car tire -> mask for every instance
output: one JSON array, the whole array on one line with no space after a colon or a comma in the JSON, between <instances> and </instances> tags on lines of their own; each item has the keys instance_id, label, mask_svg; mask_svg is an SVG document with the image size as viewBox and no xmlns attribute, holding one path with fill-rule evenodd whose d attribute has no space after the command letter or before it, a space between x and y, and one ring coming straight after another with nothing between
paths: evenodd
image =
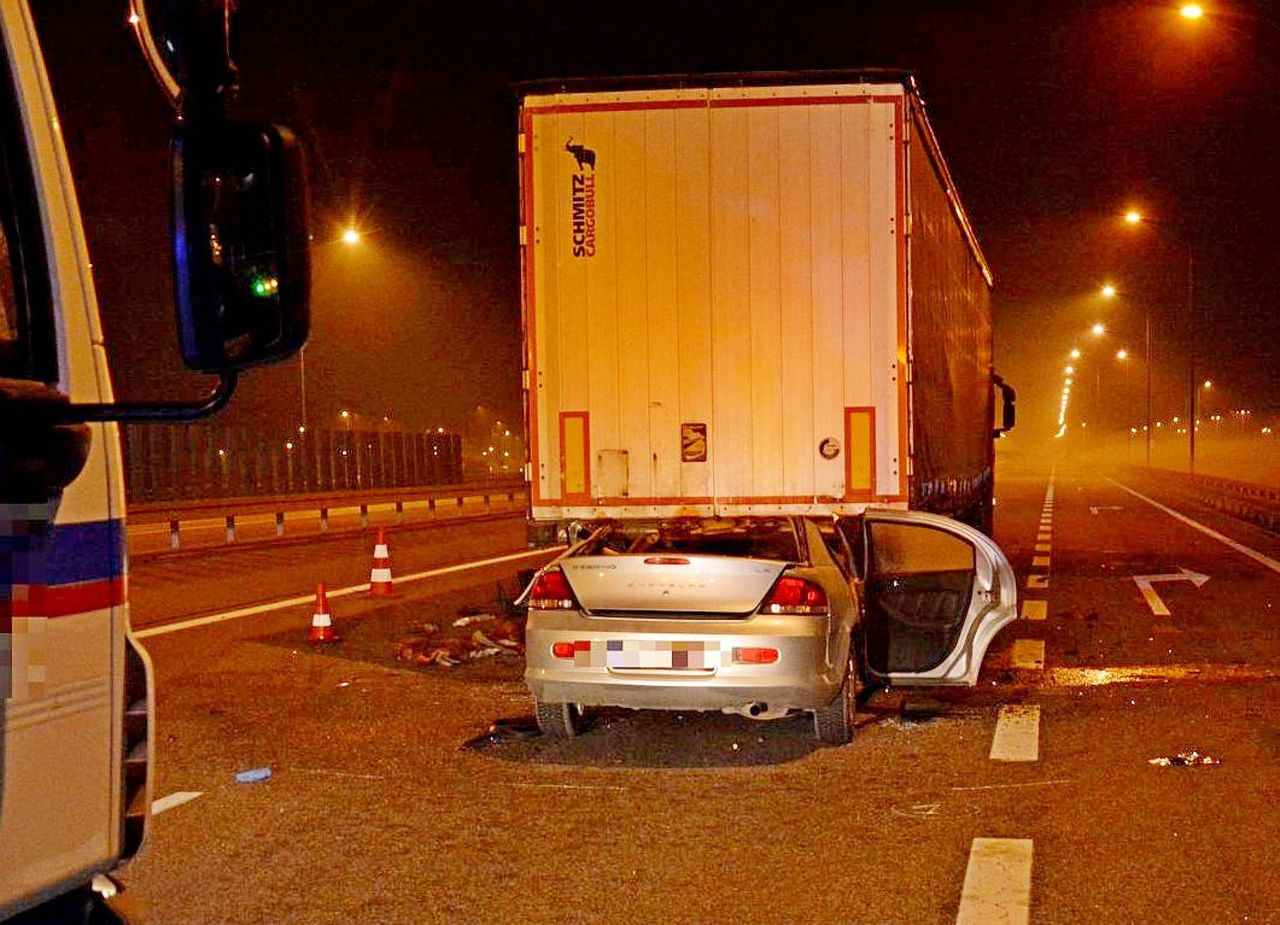
<instances>
[{"instance_id":1,"label":"car tire","mask_svg":"<svg viewBox=\"0 0 1280 925\"><path fill-rule=\"evenodd\" d=\"M545 737L556 739L574 738L578 733L580 722L576 705L568 702L544 702L534 697L535 714L538 727Z\"/></svg>"},{"instance_id":2,"label":"car tire","mask_svg":"<svg viewBox=\"0 0 1280 925\"><path fill-rule=\"evenodd\" d=\"M821 743L829 745L846 745L853 739L858 702L862 693L862 676L855 643L850 640L849 655L841 685L834 699L828 704L813 711L815 736Z\"/></svg>"}]
</instances>

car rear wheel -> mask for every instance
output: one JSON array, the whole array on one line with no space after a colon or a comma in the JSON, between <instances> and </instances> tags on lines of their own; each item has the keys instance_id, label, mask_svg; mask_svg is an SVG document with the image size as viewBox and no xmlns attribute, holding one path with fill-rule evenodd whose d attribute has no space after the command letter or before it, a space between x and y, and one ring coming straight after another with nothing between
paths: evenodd
<instances>
[{"instance_id":1,"label":"car rear wheel","mask_svg":"<svg viewBox=\"0 0 1280 925\"><path fill-rule=\"evenodd\" d=\"M534 697L535 714L538 727L545 736L552 738L573 738L579 731L580 721L576 705L572 703L544 702Z\"/></svg>"},{"instance_id":2,"label":"car rear wheel","mask_svg":"<svg viewBox=\"0 0 1280 925\"><path fill-rule=\"evenodd\" d=\"M849 743L853 738L858 701L862 692L861 673L855 644L851 639L848 658L841 686L835 698L827 705L814 710L815 737L824 744L841 745Z\"/></svg>"}]
</instances>

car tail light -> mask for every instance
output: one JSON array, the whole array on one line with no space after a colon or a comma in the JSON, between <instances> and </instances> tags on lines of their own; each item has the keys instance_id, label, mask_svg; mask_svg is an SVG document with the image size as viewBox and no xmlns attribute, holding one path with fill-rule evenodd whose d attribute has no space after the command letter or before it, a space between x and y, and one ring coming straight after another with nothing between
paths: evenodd
<instances>
[{"instance_id":1,"label":"car tail light","mask_svg":"<svg viewBox=\"0 0 1280 925\"><path fill-rule=\"evenodd\" d=\"M733 662L743 664L772 664L778 661L779 654L777 649L758 647L736 647L732 649Z\"/></svg>"},{"instance_id":2,"label":"car tail light","mask_svg":"<svg viewBox=\"0 0 1280 925\"><path fill-rule=\"evenodd\" d=\"M821 586L809 580L793 576L783 576L778 580L760 608L760 612L771 614L794 614L825 615L829 613L827 596Z\"/></svg>"},{"instance_id":3,"label":"car tail light","mask_svg":"<svg viewBox=\"0 0 1280 925\"><path fill-rule=\"evenodd\" d=\"M558 568L552 568L540 574L535 581L528 598L528 605L531 609L550 610L568 610L577 609L578 605L572 590L562 570Z\"/></svg>"}]
</instances>

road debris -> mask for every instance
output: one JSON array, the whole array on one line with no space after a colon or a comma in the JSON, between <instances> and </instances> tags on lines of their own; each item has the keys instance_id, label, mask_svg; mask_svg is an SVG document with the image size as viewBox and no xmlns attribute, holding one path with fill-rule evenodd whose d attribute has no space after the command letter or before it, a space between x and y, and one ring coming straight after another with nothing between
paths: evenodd
<instances>
[{"instance_id":1,"label":"road debris","mask_svg":"<svg viewBox=\"0 0 1280 925\"><path fill-rule=\"evenodd\" d=\"M239 772L235 776L237 783L255 783L269 781L273 775L270 766L255 768Z\"/></svg>"},{"instance_id":2,"label":"road debris","mask_svg":"<svg viewBox=\"0 0 1280 925\"><path fill-rule=\"evenodd\" d=\"M498 619L497 615L484 612L465 615L453 621L452 626L457 627L464 627L475 623L490 622Z\"/></svg>"},{"instance_id":3,"label":"road debris","mask_svg":"<svg viewBox=\"0 0 1280 925\"><path fill-rule=\"evenodd\" d=\"M1219 765L1223 763L1222 759L1203 754L1196 750L1192 750L1188 752L1181 752L1175 755L1149 758L1148 763L1152 765L1164 767L1186 767Z\"/></svg>"},{"instance_id":4,"label":"road debris","mask_svg":"<svg viewBox=\"0 0 1280 925\"><path fill-rule=\"evenodd\" d=\"M452 669L462 665L499 656L519 657L523 652L523 625L521 620L504 619L487 612L465 612L442 631L434 623L420 623L411 627L412 636L397 643L395 649L397 660L421 667L433 666ZM472 628L469 635L453 632L458 628L466 629L479 622L487 624L484 629Z\"/></svg>"},{"instance_id":5,"label":"road debris","mask_svg":"<svg viewBox=\"0 0 1280 925\"><path fill-rule=\"evenodd\" d=\"M513 718L501 718L494 721L486 732L463 743L462 748L476 749L514 740L526 740L538 738L541 733L534 718L530 716Z\"/></svg>"}]
</instances>

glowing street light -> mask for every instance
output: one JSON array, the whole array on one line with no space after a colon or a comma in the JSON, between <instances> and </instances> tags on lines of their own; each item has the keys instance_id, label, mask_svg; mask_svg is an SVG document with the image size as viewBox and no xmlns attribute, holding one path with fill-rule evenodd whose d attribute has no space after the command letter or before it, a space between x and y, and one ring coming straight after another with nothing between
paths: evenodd
<instances>
[{"instance_id":1,"label":"glowing street light","mask_svg":"<svg viewBox=\"0 0 1280 925\"><path fill-rule=\"evenodd\" d=\"M1141 213L1135 210L1128 210L1124 216L1124 220L1131 225L1139 224L1143 220Z\"/></svg>"},{"instance_id":2,"label":"glowing street light","mask_svg":"<svg viewBox=\"0 0 1280 925\"><path fill-rule=\"evenodd\" d=\"M1079 359L1081 355L1081 351L1077 348L1073 348L1070 352L1071 359Z\"/></svg>"},{"instance_id":3,"label":"glowing street light","mask_svg":"<svg viewBox=\"0 0 1280 925\"><path fill-rule=\"evenodd\" d=\"M341 240L348 245L354 245L360 242L361 236L358 230L353 227L348 227L342 231Z\"/></svg>"},{"instance_id":4,"label":"glowing street light","mask_svg":"<svg viewBox=\"0 0 1280 925\"><path fill-rule=\"evenodd\" d=\"M1129 355L1127 349L1122 348L1117 351L1116 355L1116 359L1122 361L1127 359Z\"/></svg>"},{"instance_id":5,"label":"glowing street light","mask_svg":"<svg viewBox=\"0 0 1280 925\"><path fill-rule=\"evenodd\" d=\"M1075 371L1074 366L1068 365L1064 370L1065 374L1069 376L1073 375Z\"/></svg>"},{"instance_id":6,"label":"glowing street light","mask_svg":"<svg viewBox=\"0 0 1280 925\"><path fill-rule=\"evenodd\" d=\"M1117 293L1116 287L1109 283L1102 286L1101 291L1101 295L1105 298L1113 298Z\"/></svg>"},{"instance_id":7,"label":"glowing street light","mask_svg":"<svg viewBox=\"0 0 1280 925\"><path fill-rule=\"evenodd\" d=\"M1180 15L1185 19L1194 21L1203 17L1204 13L1203 7L1195 3L1187 3L1182 6L1179 11Z\"/></svg>"},{"instance_id":8,"label":"glowing street light","mask_svg":"<svg viewBox=\"0 0 1280 925\"><path fill-rule=\"evenodd\" d=\"M1091 327L1091 333L1095 336L1100 336L1105 334L1106 329L1104 323L1098 322Z\"/></svg>"},{"instance_id":9,"label":"glowing street light","mask_svg":"<svg viewBox=\"0 0 1280 925\"><path fill-rule=\"evenodd\" d=\"M1211 380L1207 379L1203 381L1203 388L1207 390L1212 388L1213 384Z\"/></svg>"}]
</instances>

